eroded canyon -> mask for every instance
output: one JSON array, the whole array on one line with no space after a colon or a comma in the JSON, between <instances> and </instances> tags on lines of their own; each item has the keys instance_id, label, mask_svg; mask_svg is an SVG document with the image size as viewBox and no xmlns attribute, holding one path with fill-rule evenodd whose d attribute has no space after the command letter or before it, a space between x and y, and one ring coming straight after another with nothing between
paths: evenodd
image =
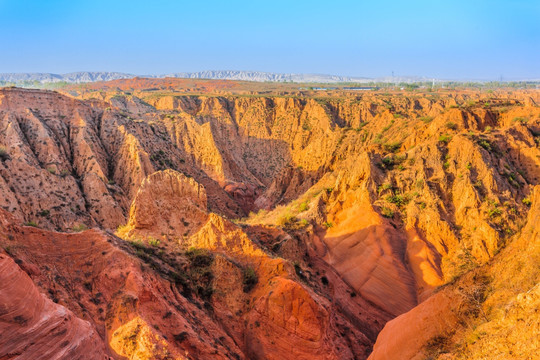
<instances>
[{"instance_id":1,"label":"eroded canyon","mask_svg":"<svg viewBox=\"0 0 540 360\"><path fill-rule=\"evenodd\" d=\"M64 89L60 92L7 88L0 90L0 359L368 359L481 359L491 355L506 359L530 359L539 352L540 256L540 91L532 90L389 92L264 94L231 92L235 82L203 82L196 95L177 90L173 80L130 79Z\"/></svg>"}]
</instances>

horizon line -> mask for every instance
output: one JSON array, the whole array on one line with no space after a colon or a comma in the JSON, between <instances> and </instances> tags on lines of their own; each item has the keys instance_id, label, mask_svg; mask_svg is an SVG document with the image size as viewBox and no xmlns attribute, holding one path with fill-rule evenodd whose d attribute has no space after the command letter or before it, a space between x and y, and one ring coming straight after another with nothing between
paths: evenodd
<instances>
[{"instance_id":1,"label":"horizon line","mask_svg":"<svg viewBox=\"0 0 540 360\"><path fill-rule=\"evenodd\" d=\"M179 78L228 80L264 82L260 80L232 79L211 77L190 77L188 75L200 75L213 72L220 73L237 73L237 75L260 74L285 77L302 76L316 76L327 77L327 80L333 80L330 78L343 78L351 81L336 81L336 83L343 82L391 82L406 79L406 82L476 82L480 83L485 82L540 82L540 77L520 78L505 78L503 74L497 78L484 79L466 78L457 77L449 78L420 75L396 75L378 76L372 77L368 76L344 75L311 72L309 73L285 72L277 72L254 70L228 70L214 70L184 71L160 73L141 74L119 71L93 71L85 70L66 72L0 72L0 81L5 82L37 81L45 83L53 81L23 79L12 81L4 79L2 77L19 75L21 76L44 75L64 77L71 75L84 74L96 75L100 74L107 75L111 75L115 74L126 77L122 78L110 79L115 80L134 78ZM295 83L310 82L315 83L318 81L294 81L289 81ZM110 80L92 80L79 82L86 82L109 81ZM265 80L271 82L285 82L282 80ZM175 76L176 75L187 75L188 77Z\"/></svg>"}]
</instances>

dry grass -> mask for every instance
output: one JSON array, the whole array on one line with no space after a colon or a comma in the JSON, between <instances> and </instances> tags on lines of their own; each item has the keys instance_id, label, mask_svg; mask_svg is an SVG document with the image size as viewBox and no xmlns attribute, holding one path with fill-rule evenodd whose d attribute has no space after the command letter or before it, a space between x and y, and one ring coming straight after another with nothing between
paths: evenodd
<instances>
[{"instance_id":1,"label":"dry grass","mask_svg":"<svg viewBox=\"0 0 540 360\"><path fill-rule=\"evenodd\" d=\"M308 211L312 208L311 202L326 189L322 184L318 184L309 189L308 191L293 201L286 205L278 205L272 210L261 209L256 213L250 213L248 218L242 219L237 222L252 225L270 225L282 227L289 227L297 223L305 226L306 222L300 215Z\"/></svg>"}]
</instances>

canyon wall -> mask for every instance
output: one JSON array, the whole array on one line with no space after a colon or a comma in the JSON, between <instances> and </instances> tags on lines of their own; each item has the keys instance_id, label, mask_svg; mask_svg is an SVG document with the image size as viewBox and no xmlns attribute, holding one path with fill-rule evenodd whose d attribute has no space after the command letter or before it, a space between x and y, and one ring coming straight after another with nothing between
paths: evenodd
<instances>
[{"instance_id":1,"label":"canyon wall","mask_svg":"<svg viewBox=\"0 0 540 360\"><path fill-rule=\"evenodd\" d=\"M459 336L445 331L463 320L453 309L465 302L456 283L484 281L470 274L497 263L508 252L532 251L516 247L524 237L537 244L538 234L528 234L538 211L535 190L540 180L540 113L538 92L451 92L402 95L377 93L341 97L204 95L189 96L138 90L127 93L111 90L79 94L80 100L51 91L0 89L0 190L2 258L10 273L25 279L1 291L0 295L31 291L30 302L52 314L61 311L68 314L64 325L72 341L54 352L60 355L94 346L97 356L117 358L246 358L269 359L291 358L366 359L374 346L373 358L399 358L395 353L405 339L396 335L403 323L414 324L418 337L401 358L411 358L430 351L455 351L446 344L460 344ZM0 344L0 359L14 351ZM444 344L432 344L437 337L445 338Z\"/></svg>"}]
</instances>

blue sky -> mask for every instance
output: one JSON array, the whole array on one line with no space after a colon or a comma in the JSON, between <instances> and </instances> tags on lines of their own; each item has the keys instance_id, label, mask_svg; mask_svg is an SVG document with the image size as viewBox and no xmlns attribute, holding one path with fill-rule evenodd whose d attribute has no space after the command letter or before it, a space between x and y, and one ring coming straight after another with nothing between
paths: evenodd
<instances>
[{"instance_id":1,"label":"blue sky","mask_svg":"<svg viewBox=\"0 0 540 360\"><path fill-rule=\"evenodd\" d=\"M0 72L31 72L116 71L140 74L156 74L210 70L251 70L277 72L318 73L374 77L396 74L461 79L497 79L502 75L505 79L540 78L540 0L426 0L392 1L388 0L328 1L244 1L234 0L212 1L193 1L51 0L32 1L20 0L0 0Z\"/></svg>"}]
</instances>

